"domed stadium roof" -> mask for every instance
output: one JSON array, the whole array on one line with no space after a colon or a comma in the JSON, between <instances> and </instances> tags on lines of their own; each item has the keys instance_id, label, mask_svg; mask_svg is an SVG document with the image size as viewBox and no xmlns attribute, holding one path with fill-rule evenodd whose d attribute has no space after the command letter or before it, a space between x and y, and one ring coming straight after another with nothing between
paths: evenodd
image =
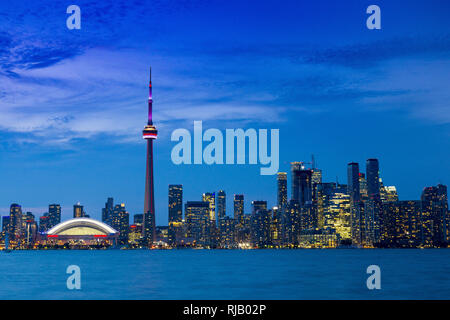
<instances>
[{"instance_id":1,"label":"domed stadium roof","mask_svg":"<svg viewBox=\"0 0 450 320\"><path fill-rule=\"evenodd\" d=\"M78 236L101 235L109 235L119 233L115 229L104 223L93 219L87 218L75 218L70 220L62 222L54 227L47 231L47 235L57 235Z\"/></svg>"}]
</instances>

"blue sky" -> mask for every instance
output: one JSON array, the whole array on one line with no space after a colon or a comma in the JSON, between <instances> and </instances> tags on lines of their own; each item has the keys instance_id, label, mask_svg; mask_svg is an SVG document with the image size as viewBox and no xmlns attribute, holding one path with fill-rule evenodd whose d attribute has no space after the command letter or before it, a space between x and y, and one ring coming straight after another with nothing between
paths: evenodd
<instances>
[{"instance_id":1,"label":"blue sky","mask_svg":"<svg viewBox=\"0 0 450 320\"><path fill-rule=\"evenodd\" d=\"M160 134L155 146L156 212L158 224L167 224L167 192L169 183L184 184L184 200L199 200L202 193L224 189L228 195L228 214L232 215L232 194L244 193L247 201L264 199L275 205L276 177L259 175L259 166L174 166L170 159L172 131L177 128L193 129L193 120L203 120L203 128L280 128L280 170L288 171L290 161L309 160L313 153L324 174L324 180L346 182L346 163L357 160L363 166L368 157L379 157L383 183L397 186L401 199L418 199L424 186L450 182L450 44L449 1L418 1L206 1L78 1L0 2L0 214L7 214L10 203L18 202L39 217L51 202L61 203L65 220L70 217L73 204L80 201L92 217L98 218L108 195L125 204L132 215L143 210L145 146L141 133L146 117L148 67L152 64L154 92L154 120ZM381 7L382 30L366 29L366 8L373 3ZM81 9L81 30L68 30L66 26L66 7L76 3Z\"/></svg>"}]
</instances>

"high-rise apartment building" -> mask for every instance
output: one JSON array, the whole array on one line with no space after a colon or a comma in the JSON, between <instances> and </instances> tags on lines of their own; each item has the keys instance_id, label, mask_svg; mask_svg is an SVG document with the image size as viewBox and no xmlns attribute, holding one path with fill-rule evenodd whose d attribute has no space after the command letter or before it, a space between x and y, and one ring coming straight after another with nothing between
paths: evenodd
<instances>
[{"instance_id":1,"label":"high-rise apartment building","mask_svg":"<svg viewBox=\"0 0 450 320\"><path fill-rule=\"evenodd\" d=\"M448 234L447 230L448 224L448 209L447 186L440 184L439 185L425 188L424 189L421 196L422 212L422 237L423 245L436 247L445 246L448 242Z\"/></svg>"},{"instance_id":2,"label":"high-rise apartment building","mask_svg":"<svg viewBox=\"0 0 450 320\"><path fill-rule=\"evenodd\" d=\"M278 208L285 208L287 204L288 199L287 196L287 173L285 172L279 172L277 175L277 204Z\"/></svg>"},{"instance_id":3,"label":"high-rise apartment building","mask_svg":"<svg viewBox=\"0 0 450 320\"><path fill-rule=\"evenodd\" d=\"M220 219L226 216L226 195L225 191L221 190L220 190L217 195L217 215L218 219Z\"/></svg>"},{"instance_id":4,"label":"high-rise apartment building","mask_svg":"<svg viewBox=\"0 0 450 320\"><path fill-rule=\"evenodd\" d=\"M168 238L169 244L174 245L177 243L177 238L181 238L181 233L183 213L182 209L183 197L183 189L182 185L169 185L168 202L168 216L169 220L168 233Z\"/></svg>"}]
</instances>

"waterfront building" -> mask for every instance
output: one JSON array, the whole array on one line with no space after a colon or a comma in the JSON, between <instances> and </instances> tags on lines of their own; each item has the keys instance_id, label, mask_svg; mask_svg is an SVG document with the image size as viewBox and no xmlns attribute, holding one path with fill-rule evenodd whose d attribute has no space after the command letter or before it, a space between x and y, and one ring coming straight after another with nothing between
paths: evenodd
<instances>
[{"instance_id":1,"label":"waterfront building","mask_svg":"<svg viewBox=\"0 0 450 320\"><path fill-rule=\"evenodd\" d=\"M351 202L350 197L347 193L346 186L340 190L336 188L329 198L329 206L326 211L327 213L325 221L325 229L330 229L335 230L335 234L336 232L342 240L351 240Z\"/></svg>"},{"instance_id":2,"label":"waterfront building","mask_svg":"<svg viewBox=\"0 0 450 320\"><path fill-rule=\"evenodd\" d=\"M22 208L20 205L16 204L12 204L10 207L9 231L9 240L12 245L12 246L17 245L19 245L20 241L22 238L23 233L22 216Z\"/></svg>"},{"instance_id":3,"label":"waterfront building","mask_svg":"<svg viewBox=\"0 0 450 320\"><path fill-rule=\"evenodd\" d=\"M297 200L290 200L282 218L283 233L282 236L285 244L290 244L294 245L298 244L298 236L300 233L300 206Z\"/></svg>"},{"instance_id":4,"label":"waterfront building","mask_svg":"<svg viewBox=\"0 0 450 320\"><path fill-rule=\"evenodd\" d=\"M219 219L219 232L220 236L219 241L219 246L222 248L226 248L228 249L237 247L236 246L235 224L235 220L228 216L226 216Z\"/></svg>"},{"instance_id":5,"label":"waterfront building","mask_svg":"<svg viewBox=\"0 0 450 320\"><path fill-rule=\"evenodd\" d=\"M131 247L136 247L141 243L142 231L142 225L139 225L133 224L129 226L128 239L128 243L129 243Z\"/></svg>"},{"instance_id":6,"label":"waterfront building","mask_svg":"<svg viewBox=\"0 0 450 320\"><path fill-rule=\"evenodd\" d=\"M304 248L334 248L338 246L341 240L338 234L335 233L334 230L325 230L305 230L300 233L298 237L298 243L299 247Z\"/></svg>"},{"instance_id":7,"label":"waterfront building","mask_svg":"<svg viewBox=\"0 0 450 320\"><path fill-rule=\"evenodd\" d=\"M422 212L422 242L424 246L431 247L435 247L446 246L448 242L448 234L447 229L448 219L448 209L447 186L440 184L436 186L428 187L424 188L421 196Z\"/></svg>"},{"instance_id":8,"label":"waterfront building","mask_svg":"<svg viewBox=\"0 0 450 320\"><path fill-rule=\"evenodd\" d=\"M383 246L392 247L416 247L420 245L421 241L421 202L416 200L406 201L387 202L383 203L383 215L381 241Z\"/></svg>"},{"instance_id":9,"label":"waterfront building","mask_svg":"<svg viewBox=\"0 0 450 320\"><path fill-rule=\"evenodd\" d=\"M271 226L271 231L270 229L271 235L272 243L277 246L281 246L283 243L283 217L284 211L287 207L285 205L283 210L278 207L273 207L272 209Z\"/></svg>"},{"instance_id":10,"label":"waterfront building","mask_svg":"<svg viewBox=\"0 0 450 320\"><path fill-rule=\"evenodd\" d=\"M185 212L186 228L187 238L192 238L196 245L205 246L210 246L210 203L202 201L188 201L185 205Z\"/></svg>"},{"instance_id":11,"label":"waterfront building","mask_svg":"<svg viewBox=\"0 0 450 320\"><path fill-rule=\"evenodd\" d=\"M111 223L110 226L119 232L118 241L118 243L123 245L128 243L129 223L129 213L126 211L125 204L121 203L123 204L119 204L115 205L112 216L109 219Z\"/></svg>"},{"instance_id":12,"label":"waterfront building","mask_svg":"<svg viewBox=\"0 0 450 320\"><path fill-rule=\"evenodd\" d=\"M267 207L261 206L262 207L257 206L253 211L251 216L250 227L250 232L251 242L254 247L263 248L267 247L267 246L271 245L271 216L272 214L270 210L267 210Z\"/></svg>"},{"instance_id":13,"label":"waterfront building","mask_svg":"<svg viewBox=\"0 0 450 320\"><path fill-rule=\"evenodd\" d=\"M182 205L183 207L183 189L182 185L169 185L168 200L168 217L169 221L168 230L168 242L171 246L177 243L177 239L179 240L181 236L181 230L183 214Z\"/></svg>"}]
</instances>

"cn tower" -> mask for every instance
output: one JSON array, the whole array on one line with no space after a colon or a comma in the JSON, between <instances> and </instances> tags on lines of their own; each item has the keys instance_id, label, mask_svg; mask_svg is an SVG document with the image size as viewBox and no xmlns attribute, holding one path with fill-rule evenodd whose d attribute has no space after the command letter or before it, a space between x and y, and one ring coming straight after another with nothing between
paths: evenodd
<instances>
[{"instance_id":1,"label":"cn tower","mask_svg":"<svg viewBox=\"0 0 450 320\"><path fill-rule=\"evenodd\" d=\"M157 138L157 131L152 120L152 92L151 69L150 67L149 93L148 104L148 121L143 131L143 138L147 140L147 148L146 169L145 192L143 226L143 238L146 245L151 245L154 240L155 242L155 215L154 192L154 183L153 160L153 140Z\"/></svg>"}]
</instances>

